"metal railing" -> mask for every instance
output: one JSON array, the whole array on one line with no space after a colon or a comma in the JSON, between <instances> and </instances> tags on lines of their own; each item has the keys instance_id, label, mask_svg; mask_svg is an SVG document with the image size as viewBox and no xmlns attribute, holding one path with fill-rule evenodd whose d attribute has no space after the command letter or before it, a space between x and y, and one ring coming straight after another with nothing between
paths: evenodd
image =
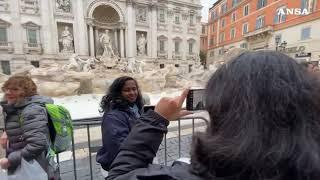
<instances>
[{"instance_id":1,"label":"metal railing","mask_svg":"<svg viewBox=\"0 0 320 180\"><path fill-rule=\"evenodd\" d=\"M86 133L87 139L83 141L86 147L82 147L81 143L76 143L75 140L79 141L79 137L77 137L76 133L73 133L71 150L72 156L72 160L68 158L69 165L71 160L72 162L72 171L66 172L70 175L66 179L70 179L73 175L73 180L82 179L84 178L78 176L77 170L79 171L78 165L79 161L83 159L76 159L77 151L80 150L87 149L86 157L84 159L89 159L89 172L90 176L89 177L86 175L85 179L94 179L94 174L96 175L94 167L92 162L92 158L95 157L95 153L102 147L101 142L101 131L98 132L100 139L96 140L97 141L92 140L91 135L90 128L99 127L101 126L101 117L92 118L78 119L73 120L74 132L81 130L81 134L82 136L85 129ZM168 133L178 131L178 136L173 138L178 138L178 158L182 157L181 156L181 140L182 134L181 132L185 129L192 130L190 134L194 134L196 128L200 127L204 127L208 126L209 122L206 118L199 116L195 116L193 117L184 117L172 122L177 122L177 126L168 128ZM164 152L164 165L168 165L168 146L167 144L168 138L166 133L163 140ZM56 158L57 162L59 166L62 179L64 174L61 170L66 168L63 168L64 162L61 161L61 155L58 154ZM187 120L191 120L191 124L186 124L184 125L180 122L184 122ZM93 145L98 143L96 142L99 141L98 145ZM74 173L71 176L70 173ZM199 122L195 121L202 120Z\"/></svg>"},{"instance_id":2,"label":"metal railing","mask_svg":"<svg viewBox=\"0 0 320 180\"><path fill-rule=\"evenodd\" d=\"M101 146L101 145L95 146L92 142L90 128L93 127L101 126L101 118L99 117L97 118L79 119L73 121L75 130L80 128L81 129L85 129L87 134L87 138L85 142L87 142L88 153L89 163L90 179L94 179L94 168L92 162L92 158L97 151ZM182 128L188 128L188 129L192 128L191 134L193 135L195 131L196 125L201 126L207 126L209 122L208 121L208 120L203 117L184 117L175 121L179 124L177 124L177 127L170 128L169 126L168 131L168 133L175 131L178 131L178 158L182 157L181 156L181 136ZM77 169L76 147L75 140L74 136L72 139L72 150L73 172L73 176L75 180L79 179L78 178ZM168 150L167 139L167 135L166 133L163 140L164 148L164 164L167 165L168 163L168 153L167 148ZM189 124L183 126L181 122L183 122L187 120L192 120L191 125ZM203 121L200 123L196 123L197 119ZM57 156L58 161L59 160L59 156ZM99 132L100 136L101 137L101 132ZM100 139L101 142L101 138Z\"/></svg>"},{"instance_id":3,"label":"metal railing","mask_svg":"<svg viewBox=\"0 0 320 180\"><path fill-rule=\"evenodd\" d=\"M0 46L3 47L8 47L9 46L9 42L5 41L0 41Z\"/></svg>"}]
</instances>

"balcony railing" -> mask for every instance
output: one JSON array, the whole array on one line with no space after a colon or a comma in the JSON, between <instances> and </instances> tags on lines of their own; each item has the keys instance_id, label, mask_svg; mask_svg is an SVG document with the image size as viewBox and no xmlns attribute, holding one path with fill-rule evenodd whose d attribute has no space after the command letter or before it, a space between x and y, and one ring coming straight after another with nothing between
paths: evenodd
<instances>
[{"instance_id":1,"label":"balcony railing","mask_svg":"<svg viewBox=\"0 0 320 180\"><path fill-rule=\"evenodd\" d=\"M24 45L24 49L25 53L32 53L30 52L40 53L41 55L42 51L42 45L39 43L25 43Z\"/></svg>"},{"instance_id":2,"label":"balcony railing","mask_svg":"<svg viewBox=\"0 0 320 180\"><path fill-rule=\"evenodd\" d=\"M28 43L28 47L38 47L40 45L37 43Z\"/></svg>"},{"instance_id":3,"label":"balcony railing","mask_svg":"<svg viewBox=\"0 0 320 180\"><path fill-rule=\"evenodd\" d=\"M163 58L167 59L168 55L167 51L158 51L157 54L158 58Z\"/></svg>"},{"instance_id":4,"label":"balcony railing","mask_svg":"<svg viewBox=\"0 0 320 180\"><path fill-rule=\"evenodd\" d=\"M0 46L3 47L8 47L9 46L9 42L4 41L0 41Z\"/></svg>"},{"instance_id":5,"label":"balcony railing","mask_svg":"<svg viewBox=\"0 0 320 180\"><path fill-rule=\"evenodd\" d=\"M159 22L157 23L158 29L165 30L166 30L168 25L167 22Z\"/></svg>"},{"instance_id":6,"label":"balcony railing","mask_svg":"<svg viewBox=\"0 0 320 180\"><path fill-rule=\"evenodd\" d=\"M172 57L173 56L172 58L174 59L181 60L182 58L182 54L179 52L173 51L172 55L173 53Z\"/></svg>"},{"instance_id":7,"label":"balcony railing","mask_svg":"<svg viewBox=\"0 0 320 180\"><path fill-rule=\"evenodd\" d=\"M196 54L192 53L189 53L186 57L187 60L196 60Z\"/></svg>"},{"instance_id":8,"label":"balcony railing","mask_svg":"<svg viewBox=\"0 0 320 180\"><path fill-rule=\"evenodd\" d=\"M14 49L13 48L13 43L12 42L0 41L0 50L6 50L9 52L7 53L12 53Z\"/></svg>"},{"instance_id":9,"label":"balcony railing","mask_svg":"<svg viewBox=\"0 0 320 180\"><path fill-rule=\"evenodd\" d=\"M249 32L243 35L245 38L252 37L250 36L255 36L261 34L271 32L273 31L273 27L271 26L265 26L263 27L251 32Z\"/></svg>"}]
</instances>

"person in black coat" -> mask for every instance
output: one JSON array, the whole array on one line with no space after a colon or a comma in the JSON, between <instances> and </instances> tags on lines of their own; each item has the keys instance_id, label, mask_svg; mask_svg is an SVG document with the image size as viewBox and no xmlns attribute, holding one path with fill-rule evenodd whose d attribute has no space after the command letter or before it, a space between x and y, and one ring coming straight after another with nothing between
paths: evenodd
<instances>
[{"instance_id":1,"label":"person in black coat","mask_svg":"<svg viewBox=\"0 0 320 180\"><path fill-rule=\"evenodd\" d=\"M316 180L320 178L320 85L318 77L308 71L288 56L279 52L261 51L245 52L229 61L215 72L207 83L205 97L205 107L209 114L211 121L205 132L199 132L194 135L191 147L191 165L181 162L175 163L171 166L163 166L150 164L158 149L170 121L189 113L181 110L183 102L187 95L188 91L184 91L181 96L161 99L156 106L154 111L149 111L141 116L120 148L120 151L111 166L107 180L211 180Z\"/></svg>"},{"instance_id":2,"label":"person in black coat","mask_svg":"<svg viewBox=\"0 0 320 180\"><path fill-rule=\"evenodd\" d=\"M142 97L137 81L131 77L124 76L116 79L114 81L111 85L107 94L102 98L101 103L101 108L103 113L104 111L103 117L102 126L101 124L103 147L98 151L96 158L97 162L101 164L102 168L107 171L109 170L109 167L116 156L119 150L121 144L130 132L132 127L135 122L140 116L143 105L143 101Z\"/></svg>"}]
</instances>

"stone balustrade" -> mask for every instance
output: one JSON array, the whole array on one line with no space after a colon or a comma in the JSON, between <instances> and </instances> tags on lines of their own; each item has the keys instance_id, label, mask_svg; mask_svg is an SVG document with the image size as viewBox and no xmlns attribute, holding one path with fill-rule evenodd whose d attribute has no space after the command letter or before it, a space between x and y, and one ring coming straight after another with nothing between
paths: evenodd
<instances>
[{"instance_id":1,"label":"stone balustrade","mask_svg":"<svg viewBox=\"0 0 320 180\"><path fill-rule=\"evenodd\" d=\"M41 43L24 43L24 48L23 46L24 51L26 54L35 53L42 54L43 50L42 45Z\"/></svg>"},{"instance_id":2,"label":"stone balustrade","mask_svg":"<svg viewBox=\"0 0 320 180\"><path fill-rule=\"evenodd\" d=\"M0 50L4 50L8 52L9 53L13 53L14 49L13 47L13 43L12 42L0 41Z\"/></svg>"}]
</instances>

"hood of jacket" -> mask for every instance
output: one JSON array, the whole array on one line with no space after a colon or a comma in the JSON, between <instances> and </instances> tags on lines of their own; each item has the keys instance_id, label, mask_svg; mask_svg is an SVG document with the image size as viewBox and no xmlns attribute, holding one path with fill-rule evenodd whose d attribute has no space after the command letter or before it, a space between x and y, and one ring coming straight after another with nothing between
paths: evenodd
<instances>
[{"instance_id":1,"label":"hood of jacket","mask_svg":"<svg viewBox=\"0 0 320 180\"><path fill-rule=\"evenodd\" d=\"M52 98L44 96L38 95L33 95L35 96L27 97L23 100L20 102L16 104L15 103L15 107L24 107L30 104L36 103L43 104L53 104L54 100L53 102Z\"/></svg>"},{"instance_id":2,"label":"hood of jacket","mask_svg":"<svg viewBox=\"0 0 320 180\"><path fill-rule=\"evenodd\" d=\"M53 104L54 102L52 98L38 95L34 95L34 96L27 97L20 102L17 103L13 105L6 104L6 102L3 102L1 103L4 111L6 112L10 112L14 110L12 109L20 109L25 107L29 105L30 104L36 103L41 104Z\"/></svg>"}]
</instances>

